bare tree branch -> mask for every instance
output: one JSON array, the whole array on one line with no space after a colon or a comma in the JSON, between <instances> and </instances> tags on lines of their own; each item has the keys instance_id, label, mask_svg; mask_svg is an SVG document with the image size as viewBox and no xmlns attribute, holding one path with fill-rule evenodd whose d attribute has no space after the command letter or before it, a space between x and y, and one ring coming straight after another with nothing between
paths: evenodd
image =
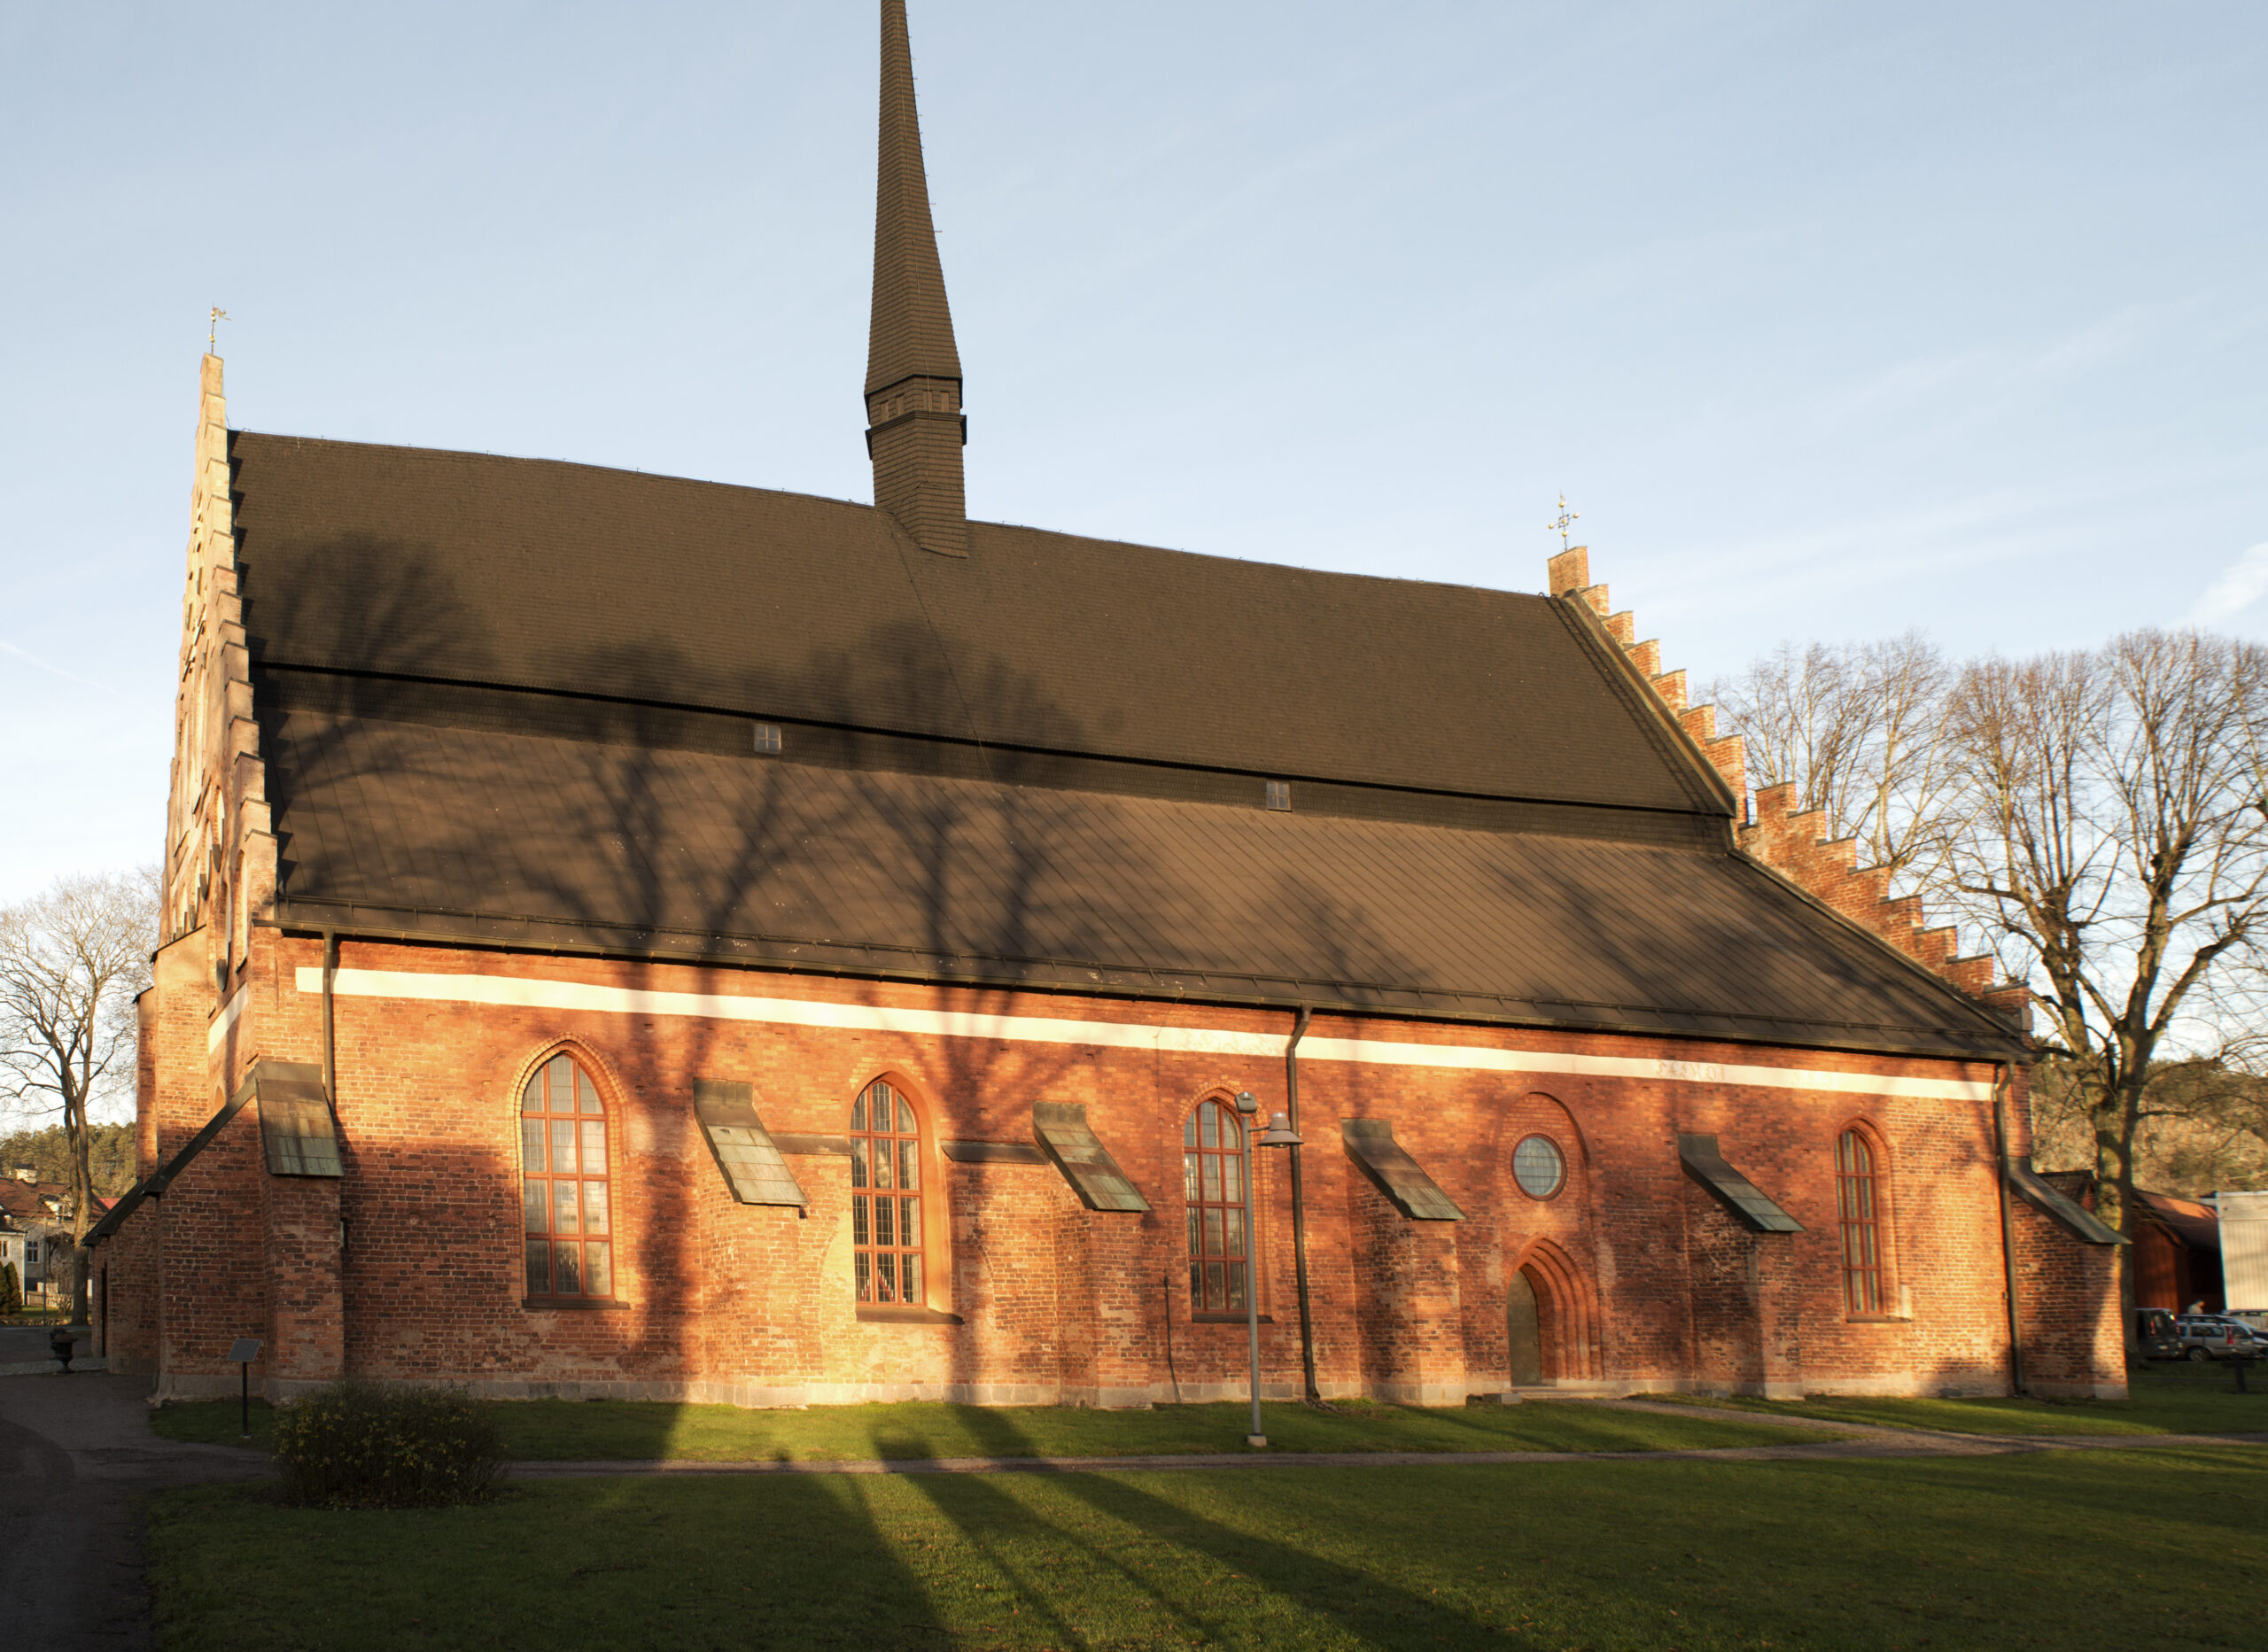
<instances>
[{"instance_id":1,"label":"bare tree branch","mask_svg":"<svg viewBox=\"0 0 2268 1652\"><path fill-rule=\"evenodd\" d=\"M40 896L0 911L0 1099L20 1116L59 1115L69 1148L74 1236L82 1243L97 1215L89 1157L89 1126L95 1112L131 1093L136 1040L135 997L148 983L159 917L155 873L63 878Z\"/></svg>"}]
</instances>

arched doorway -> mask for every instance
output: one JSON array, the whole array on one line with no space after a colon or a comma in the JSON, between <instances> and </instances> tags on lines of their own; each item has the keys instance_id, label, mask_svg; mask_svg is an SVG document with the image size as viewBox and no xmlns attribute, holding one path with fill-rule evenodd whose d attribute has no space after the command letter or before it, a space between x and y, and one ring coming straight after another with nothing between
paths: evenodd
<instances>
[{"instance_id":1,"label":"arched doorway","mask_svg":"<svg viewBox=\"0 0 2268 1652\"><path fill-rule=\"evenodd\" d=\"M1598 1377L1596 1308L1588 1288L1568 1255L1549 1239L1534 1243L1522 1255L1506 1286L1507 1365L1510 1385L1518 1387L1587 1380Z\"/></svg>"},{"instance_id":2,"label":"arched doorway","mask_svg":"<svg viewBox=\"0 0 2268 1652\"><path fill-rule=\"evenodd\" d=\"M1507 1339L1510 1383L1515 1387L1541 1385L1546 1367L1542 1324L1534 1280L1525 1268L1513 1276L1506 1293Z\"/></svg>"}]
</instances>

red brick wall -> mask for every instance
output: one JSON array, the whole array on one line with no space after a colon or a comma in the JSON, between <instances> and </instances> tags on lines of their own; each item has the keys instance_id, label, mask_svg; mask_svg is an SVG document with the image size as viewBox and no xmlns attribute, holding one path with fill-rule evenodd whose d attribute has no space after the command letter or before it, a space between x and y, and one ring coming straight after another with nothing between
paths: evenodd
<instances>
[{"instance_id":1,"label":"red brick wall","mask_svg":"<svg viewBox=\"0 0 2268 1652\"><path fill-rule=\"evenodd\" d=\"M2021 1319L2028 1391L2044 1395L2124 1397L2124 1340L2118 1317L2118 1247L2082 1244L2054 1221L2028 1204L2017 1200L2013 1206Z\"/></svg>"},{"instance_id":2,"label":"red brick wall","mask_svg":"<svg viewBox=\"0 0 2268 1652\"><path fill-rule=\"evenodd\" d=\"M264 1378L474 1379L503 1392L609 1392L777 1403L918 1394L1111 1404L1244 1392L1244 1327L1196 1322L1188 1303L1179 1195L1181 1119L1206 1094L1244 1087L1280 1105L1281 1058L339 996L337 1088L348 1175L338 1183L267 1178L248 1108L152 1214L129 1222L113 1257L143 1253L161 1280L145 1339L174 1392L227 1385L231 1337L265 1336ZM1914 1100L1678 1079L1515 1074L1304 1059L1301 1071L1317 1377L1326 1394L1369 1390L1443 1399L1505 1387L1503 1291L1513 1269L1540 1280L1554 1377L1622 1389L1746 1386L1775 1391L2004 1391L2008 1370L1990 1103ZM737 1206L689 1117L695 1078L743 1079L773 1131L839 1135L858 1090L887 1074L916 1100L927 1127L931 1300L959 1324L861 1322L851 1299L846 1160L793 1155L810 1210ZM610 1113L619 1309L534 1311L522 1307L516 1096L529 1070L565 1041L599 1075ZM346 941L343 967L510 976L615 987L1222 1029L1284 1037L1289 1015ZM144 1122L170 1152L254 1058L320 1059L320 997L294 985L293 971L320 964L320 942L255 927L246 1003L232 1036L208 1059L204 1031L217 1000L189 971L162 971ZM1354 1037L1984 1082L1990 1068L1837 1053L1317 1017L1310 1042ZM1084 1102L1095 1129L1156 1208L1148 1215L1086 1212L1052 1166L947 1164L938 1140L1027 1141L1036 1099ZM1890 1307L1910 1296L1912 1315L1856 1323L1843 1310L1833 1172L1835 1135L1860 1121L1882 1143ZM1283 1156L1264 1151L1255 1188L1264 1385L1295 1395L1301 1377ZM1381 1118L1467 1214L1462 1223L1407 1222L1344 1156L1337 1125L1344 1117ZM1717 1133L1728 1158L1806 1225L1792 1237L1750 1236L1682 1174L1674 1142L1681 1130ZM1560 1144L1568 1182L1549 1202L1528 1198L1510 1175L1516 1144L1540 1130ZM2101 1270L2040 1242L2030 1264L2043 1290L2085 1294ZM2117 1346L2095 1338L2055 1356L2097 1387L2121 1381Z\"/></svg>"}]
</instances>

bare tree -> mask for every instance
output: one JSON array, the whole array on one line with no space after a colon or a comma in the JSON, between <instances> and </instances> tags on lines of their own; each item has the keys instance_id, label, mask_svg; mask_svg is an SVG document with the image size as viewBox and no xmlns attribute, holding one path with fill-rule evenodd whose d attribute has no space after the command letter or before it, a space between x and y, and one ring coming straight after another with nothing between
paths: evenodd
<instances>
[{"instance_id":1,"label":"bare tree","mask_svg":"<svg viewBox=\"0 0 2268 1652\"><path fill-rule=\"evenodd\" d=\"M30 901L0 911L0 1094L22 1113L59 1115L68 1145L74 1237L81 1245L74 1272L74 1317L83 1320L86 1310L85 1237L96 1217L89 1152L89 1125L93 1111L131 1086L136 1035L134 998L149 982L151 957L156 943L159 904L155 873L146 870L136 873L65 878Z\"/></svg>"},{"instance_id":2,"label":"bare tree","mask_svg":"<svg viewBox=\"0 0 2268 1652\"><path fill-rule=\"evenodd\" d=\"M2090 1128L2105 1218L2131 1234L2138 1136L2167 1107L2152 1105L2152 1079L2163 1057L2214 1055L2255 1019L2246 982L2268 918L2268 826L2257 742L2268 702L2268 655L2253 645L2189 632L2136 631L2097 650L1974 663L1963 671L1949 700L1946 732L1959 778L1959 796L1937 815L1935 842L1949 888L1998 951L2011 978L2028 981Z\"/></svg>"},{"instance_id":3,"label":"bare tree","mask_svg":"<svg viewBox=\"0 0 2268 1652\"><path fill-rule=\"evenodd\" d=\"M1861 864L1926 877L1933 818L1946 793L1949 774L1943 739L1943 708L1952 676L1937 648L1918 632L1884 641L1837 646L1783 644L1737 677L1712 683L1706 692L1731 732L1744 736L1750 776L1757 786L1795 785L1798 810L1823 810L1829 837L1861 839Z\"/></svg>"}]
</instances>

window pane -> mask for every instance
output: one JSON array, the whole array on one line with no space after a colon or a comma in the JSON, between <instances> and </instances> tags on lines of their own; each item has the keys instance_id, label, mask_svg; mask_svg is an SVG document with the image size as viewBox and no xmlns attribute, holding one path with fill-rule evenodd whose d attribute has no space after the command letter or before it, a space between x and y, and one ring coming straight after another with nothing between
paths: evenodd
<instances>
[{"instance_id":1,"label":"window pane","mask_svg":"<svg viewBox=\"0 0 2268 1652\"><path fill-rule=\"evenodd\" d=\"M555 1191L553 1231L563 1234L572 1234L579 1231L577 1183L571 1181L560 1181L552 1184Z\"/></svg>"},{"instance_id":2,"label":"window pane","mask_svg":"<svg viewBox=\"0 0 2268 1652\"><path fill-rule=\"evenodd\" d=\"M1184 1154L1184 1199L1192 1204L1200 1198L1200 1155L1193 1153ZM1191 1129L1193 1134L1193 1123Z\"/></svg>"},{"instance_id":3,"label":"window pane","mask_svg":"<svg viewBox=\"0 0 2268 1652\"><path fill-rule=\"evenodd\" d=\"M850 1165L851 1185L855 1188L863 1188L869 1184L867 1171L867 1143L855 1140L851 1143Z\"/></svg>"},{"instance_id":4,"label":"window pane","mask_svg":"<svg viewBox=\"0 0 2268 1652\"><path fill-rule=\"evenodd\" d=\"M561 1243L554 1245L555 1293L563 1296L581 1294L580 1271L580 1245L571 1243Z\"/></svg>"},{"instance_id":5,"label":"window pane","mask_svg":"<svg viewBox=\"0 0 2268 1652\"><path fill-rule=\"evenodd\" d=\"M1225 1222L1223 1254L1231 1257L1242 1257L1245 1253L1243 1225L1244 1212L1238 1208L1231 1208L1223 1213Z\"/></svg>"},{"instance_id":6,"label":"window pane","mask_svg":"<svg viewBox=\"0 0 2268 1652\"><path fill-rule=\"evenodd\" d=\"M554 1119L550 1125L552 1172L555 1174L572 1174L575 1168L575 1126L571 1121Z\"/></svg>"},{"instance_id":7,"label":"window pane","mask_svg":"<svg viewBox=\"0 0 2268 1652\"><path fill-rule=\"evenodd\" d=\"M891 1253L880 1253L875 1255L876 1282L876 1301L889 1302L897 1300L895 1264L897 1258Z\"/></svg>"},{"instance_id":8,"label":"window pane","mask_svg":"<svg viewBox=\"0 0 2268 1652\"><path fill-rule=\"evenodd\" d=\"M922 1280L921 1259L918 1253L909 1253L902 1258L901 1285L903 1299L911 1304L919 1305L925 1300Z\"/></svg>"},{"instance_id":9,"label":"window pane","mask_svg":"<svg viewBox=\"0 0 2268 1652\"><path fill-rule=\"evenodd\" d=\"M901 1245L911 1248L920 1245L919 1198L905 1198L901 1200L899 1230Z\"/></svg>"},{"instance_id":10,"label":"window pane","mask_svg":"<svg viewBox=\"0 0 2268 1652\"><path fill-rule=\"evenodd\" d=\"M860 1252L855 1257L857 1299L861 1301L873 1301L871 1268L871 1253Z\"/></svg>"},{"instance_id":11,"label":"window pane","mask_svg":"<svg viewBox=\"0 0 2268 1652\"><path fill-rule=\"evenodd\" d=\"M897 1131L903 1135L914 1135L917 1127L909 1104L901 1095L897 1101Z\"/></svg>"},{"instance_id":12,"label":"window pane","mask_svg":"<svg viewBox=\"0 0 2268 1652\"><path fill-rule=\"evenodd\" d=\"M1226 1264L1227 1284L1227 1307L1231 1310L1242 1310L1247 1307L1245 1290L1246 1267L1241 1261Z\"/></svg>"},{"instance_id":13,"label":"window pane","mask_svg":"<svg viewBox=\"0 0 2268 1652\"><path fill-rule=\"evenodd\" d=\"M1223 1211L1216 1207L1204 1209L1204 1235L1203 1253L1209 1257L1217 1257L1224 1255L1223 1228Z\"/></svg>"},{"instance_id":14,"label":"window pane","mask_svg":"<svg viewBox=\"0 0 2268 1652\"><path fill-rule=\"evenodd\" d=\"M1208 1103L1202 1105L1199 1110L1200 1140L1202 1146L1215 1148L1219 1146L1219 1109L1216 1104Z\"/></svg>"},{"instance_id":15,"label":"window pane","mask_svg":"<svg viewBox=\"0 0 2268 1652\"><path fill-rule=\"evenodd\" d=\"M607 1164L604 1122L598 1121L584 1121L581 1126L581 1167L586 1175L605 1175Z\"/></svg>"},{"instance_id":16,"label":"window pane","mask_svg":"<svg viewBox=\"0 0 2268 1652\"><path fill-rule=\"evenodd\" d=\"M1223 1201L1231 1204L1241 1204L1243 1200L1243 1165L1240 1158L1224 1155L1221 1160Z\"/></svg>"},{"instance_id":17,"label":"window pane","mask_svg":"<svg viewBox=\"0 0 2268 1652\"><path fill-rule=\"evenodd\" d=\"M1197 1123L1196 1115L1193 1113L1184 1120L1184 1146L1188 1148L1195 1148L1198 1144Z\"/></svg>"},{"instance_id":18,"label":"window pane","mask_svg":"<svg viewBox=\"0 0 2268 1652\"><path fill-rule=\"evenodd\" d=\"M541 1296L550 1294L548 1268L548 1244L542 1239L531 1238L526 1243L526 1295Z\"/></svg>"},{"instance_id":19,"label":"window pane","mask_svg":"<svg viewBox=\"0 0 2268 1652\"><path fill-rule=\"evenodd\" d=\"M1193 1308L1200 1309L1204 1307L1203 1293L1203 1263L1193 1259L1190 1265L1190 1286L1192 1305Z\"/></svg>"},{"instance_id":20,"label":"window pane","mask_svg":"<svg viewBox=\"0 0 2268 1652\"><path fill-rule=\"evenodd\" d=\"M876 1198L874 1201L875 1230L874 1242L877 1245L887 1246L895 1245L894 1199L888 1198Z\"/></svg>"},{"instance_id":21,"label":"window pane","mask_svg":"<svg viewBox=\"0 0 2268 1652\"><path fill-rule=\"evenodd\" d=\"M524 1228L530 1234L545 1233L548 1226L548 1197L545 1182L531 1180L524 1183Z\"/></svg>"},{"instance_id":22,"label":"window pane","mask_svg":"<svg viewBox=\"0 0 2268 1652\"><path fill-rule=\"evenodd\" d=\"M608 1231L607 1190L603 1181L586 1181L581 1184L583 1191L583 1227L586 1233L602 1234Z\"/></svg>"},{"instance_id":23,"label":"window pane","mask_svg":"<svg viewBox=\"0 0 2268 1652\"><path fill-rule=\"evenodd\" d=\"M528 1113L539 1113L542 1111L542 1074L540 1069L530 1080L524 1092L523 1111Z\"/></svg>"},{"instance_id":24,"label":"window pane","mask_svg":"<svg viewBox=\"0 0 2268 1652\"><path fill-rule=\"evenodd\" d=\"M1192 1202L1187 1208L1187 1248L1192 1258L1201 1254L1200 1207Z\"/></svg>"},{"instance_id":25,"label":"window pane","mask_svg":"<svg viewBox=\"0 0 2268 1652\"><path fill-rule=\"evenodd\" d=\"M866 1130L866 1097L863 1092L854 1100L850 1123L850 1131L858 1132Z\"/></svg>"},{"instance_id":26,"label":"window pane","mask_svg":"<svg viewBox=\"0 0 2268 1652\"><path fill-rule=\"evenodd\" d=\"M1219 1203L1222 1198L1220 1169L1221 1160L1217 1154L1200 1154L1201 1170L1201 1198L1207 1203Z\"/></svg>"},{"instance_id":27,"label":"window pane","mask_svg":"<svg viewBox=\"0 0 2268 1652\"><path fill-rule=\"evenodd\" d=\"M597 1114L603 1112L594 1084L588 1075L579 1069L576 1074L580 1112L586 1114Z\"/></svg>"},{"instance_id":28,"label":"window pane","mask_svg":"<svg viewBox=\"0 0 2268 1652\"><path fill-rule=\"evenodd\" d=\"M1216 1260L1205 1263L1206 1283L1205 1307L1218 1310L1226 1305L1223 1263Z\"/></svg>"},{"instance_id":29,"label":"window pane","mask_svg":"<svg viewBox=\"0 0 2268 1652\"><path fill-rule=\"evenodd\" d=\"M543 1122L539 1119L524 1119L522 1127L524 1169L532 1174L542 1174L545 1169L545 1133Z\"/></svg>"},{"instance_id":30,"label":"window pane","mask_svg":"<svg viewBox=\"0 0 2268 1652\"><path fill-rule=\"evenodd\" d=\"M874 1141L871 1164L874 1185L879 1188L888 1188L893 1186L891 1145L887 1139Z\"/></svg>"},{"instance_id":31,"label":"window pane","mask_svg":"<svg viewBox=\"0 0 2268 1652\"><path fill-rule=\"evenodd\" d=\"M570 1100L572 1067L571 1060L563 1053L552 1059L545 1067L548 1111L563 1113L572 1111Z\"/></svg>"},{"instance_id":32,"label":"window pane","mask_svg":"<svg viewBox=\"0 0 2268 1652\"><path fill-rule=\"evenodd\" d=\"M870 1196L856 1195L853 1199L854 1245L864 1247L871 1244L869 1215ZM861 1267L865 1260L861 1257Z\"/></svg>"},{"instance_id":33,"label":"window pane","mask_svg":"<svg viewBox=\"0 0 2268 1652\"><path fill-rule=\"evenodd\" d=\"M918 1141L905 1140L898 1143L898 1186L903 1189L913 1189L918 1187Z\"/></svg>"},{"instance_id":34,"label":"window pane","mask_svg":"<svg viewBox=\"0 0 2268 1652\"><path fill-rule=\"evenodd\" d=\"M603 1241L586 1244L585 1248L588 1264L586 1284L589 1294L602 1297L611 1297L610 1245Z\"/></svg>"}]
</instances>

